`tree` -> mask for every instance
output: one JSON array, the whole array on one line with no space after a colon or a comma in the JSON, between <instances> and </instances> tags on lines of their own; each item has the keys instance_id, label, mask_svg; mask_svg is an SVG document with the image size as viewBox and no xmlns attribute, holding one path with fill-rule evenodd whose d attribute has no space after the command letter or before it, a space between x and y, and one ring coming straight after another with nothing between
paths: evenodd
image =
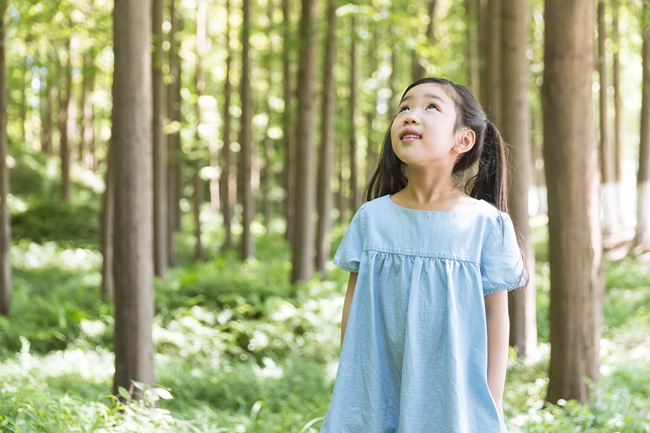
<instances>
[{"instance_id":1,"label":"tree","mask_svg":"<svg viewBox=\"0 0 650 433\"><path fill-rule=\"evenodd\" d=\"M7 151L7 98L6 75L6 23L5 19L8 4L8 0L0 0L0 315L8 316L10 312L11 282L11 269L9 259L9 243L11 232L11 225L9 211L7 204L7 195L9 191L9 171L6 163Z\"/></svg>"},{"instance_id":2,"label":"tree","mask_svg":"<svg viewBox=\"0 0 650 433\"><path fill-rule=\"evenodd\" d=\"M153 41L152 68L153 123L152 121L153 173L154 251L154 267L155 275L165 278L169 261L168 255L169 249L168 244L168 219L167 170L168 166L167 147L164 131L164 87L162 67L163 59L163 14L164 0L153 0L152 9L152 37Z\"/></svg>"},{"instance_id":3,"label":"tree","mask_svg":"<svg viewBox=\"0 0 650 433\"><path fill-rule=\"evenodd\" d=\"M609 136L609 123L607 111L608 107L606 50L605 49L606 38L605 17L605 4L603 0L599 0L597 12L598 28L598 66L600 86L599 97L599 109L600 119L599 123L600 137L600 155L601 171L602 193L602 208L603 212L602 227L604 233L610 233L615 230L618 223L616 220L616 214L618 210L614 169L614 156L611 148Z\"/></svg>"},{"instance_id":4,"label":"tree","mask_svg":"<svg viewBox=\"0 0 650 433\"><path fill-rule=\"evenodd\" d=\"M114 173L115 147L113 144L109 144L105 177L105 188L102 199L101 234L102 272L101 294L103 299L107 299L115 294L115 287L113 270L114 258L114 222L115 218L114 214L115 210L115 178Z\"/></svg>"},{"instance_id":5,"label":"tree","mask_svg":"<svg viewBox=\"0 0 650 433\"><path fill-rule=\"evenodd\" d=\"M69 175L70 155L74 142L74 136L76 121L76 103L73 94L73 58L75 55L76 41L74 37L69 39L68 44L69 49L66 70L65 85L67 88L63 94L64 85L59 85L59 126L61 134L60 139L61 181L61 199L66 202L69 198L70 192L70 180Z\"/></svg>"},{"instance_id":6,"label":"tree","mask_svg":"<svg viewBox=\"0 0 650 433\"><path fill-rule=\"evenodd\" d=\"M293 244L294 221L295 211L295 180L296 174L294 145L292 141L292 119L291 115L292 93L292 76L290 52L291 31L290 26L291 21L290 16L290 0L282 0L283 26L283 32L284 46L282 59L283 67L283 91L284 109L282 121L283 125L284 155L284 169L285 183L284 209L287 228L285 234L288 241Z\"/></svg>"},{"instance_id":7,"label":"tree","mask_svg":"<svg viewBox=\"0 0 650 433\"><path fill-rule=\"evenodd\" d=\"M647 2L643 2L644 10L642 14L642 35L643 39L642 54L642 67L643 73L641 119L639 151L639 166L637 176L637 219L635 243L647 249L650 244L650 20L648 17L650 14L650 9Z\"/></svg>"},{"instance_id":8,"label":"tree","mask_svg":"<svg viewBox=\"0 0 650 433\"><path fill-rule=\"evenodd\" d=\"M254 214L255 203L253 199L251 182L252 142L252 121L253 109L250 79L250 15L250 0L243 0L242 50L242 76L241 80L242 122L240 143L241 147L239 156L240 160L238 172L239 179L238 183L241 188L242 195L241 199L242 207L242 223L243 229L241 243L241 260L254 256L254 248L252 235L250 228Z\"/></svg>"},{"instance_id":9,"label":"tree","mask_svg":"<svg viewBox=\"0 0 650 433\"><path fill-rule=\"evenodd\" d=\"M620 6L617 0L612 3L613 7L612 18L612 40L614 48L613 59L613 77L614 99L614 174L615 180L617 187L616 195L620 196L621 191L622 171L622 117L623 119L620 79L621 72L619 50L620 52L619 23L618 19ZM621 219L620 210L618 218Z\"/></svg>"},{"instance_id":10,"label":"tree","mask_svg":"<svg viewBox=\"0 0 650 433\"><path fill-rule=\"evenodd\" d=\"M197 5L196 26L197 24L196 35L197 54L196 61L196 90L197 94L196 111L196 130L195 139L197 144L199 144L199 151L202 146L202 138L200 133L201 119L201 113L200 98L205 90L205 80L204 73L201 66L201 59L205 54L206 38L207 5L203 0L198 0ZM205 257L203 245L201 239L201 224L200 213L203 200L203 190L204 182L200 175L202 164L201 158L197 157L194 162L194 178L193 209L194 223L196 244L195 245L195 256L198 261L203 261Z\"/></svg>"},{"instance_id":11,"label":"tree","mask_svg":"<svg viewBox=\"0 0 650 433\"><path fill-rule=\"evenodd\" d=\"M95 139L94 134L94 128L93 119L94 115L93 110L92 94L95 83L95 72L93 62L93 58L91 53L86 53L83 58L84 62L83 73L83 79L81 103L82 117L82 125L81 138L79 148L79 160L86 168L94 170L96 167L96 162L94 144Z\"/></svg>"},{"instance_id":12,"label":"tree","mask_svg":"<svg viewBox=\"0 0 650 433\"><path fill-rule=\"evenodd\" d=\"M221 208L226 234L225 246L232 249L233 243L231 223L233 213L233 198L230 190L237 190L231 187L231 177L232 153L230 149L231 119L230 109L232 94L232 86L230 80L232 56L232 50L230 44L230 0L226 0L226 48L227 54L225 66L226 70L224 85L223 134L223 146L221 150L221 161L220 188Z\"/></svg>"},{"instance_id":13,"label":"tree","mask_svg":"<svg viewBox=\"0 0 650 433\"><path fill-rule=\"evenodd\" d=\"M332 225L331 214L333 198L331 188L332 171L334 159L334 131L335 107L334 64L336 60L336 45L335 30L337 22L336 12L337 8L337 0L329 0L327 7L327 30L325 42L325 49L323 65L324 69L323 100L323 110L321 126L321 142L319 152L317 195L317 206L318 220L316 250L316 269L322 272L325 268L325 263L330 253L330 233Z\"/></svg>"},{"instance_id":14,"label":"tree","mask_svg":"<svg viewBox=\"0 0 650 433\"><path fill-rule=\"evenodd\" d=\"M546 42L544 52L544 70L542 90L545 171L548 191L550 284L550 335L551 351L547 400L554 403L560 399L576 399L582 403L587 399L586 377L597 383L599 376L599 343L601 334L603 289L602 250L600 234L598 156L595 137L592 94L594 11L594 0L545 0Z\"/></svg>"},{"instance_id":15,"label":"tree","mask_svg":"<svg viewBox=\"0 0 650 433\"><path fill-rule=\"evenodd\" d=\"M469 87L475 95L479 95L479 38L478 19L480 4L480 0L465 0L465 8L467 19L467 63L468 85Z\"/></svg>"},{"instance_id":16,"label":"tree","mask_svg":"<svg viewBox=\"0 0 650 433\"><path fill-rule=\"evenodd\" d=\"M490 121L501 128L501 115L502 111L501 100L502 91L501 86L501 36L502 0L487 0L487 17L488 23L487 27L485 59L486 70L485 75L486 82L481 84L481 88L485 87L486 100L482 101L483 105L487 110Z\"/></svg>"},{"instance_id":17,"label":"tree","mask_svg":"<svg viewBox=\"0 0 650 433\"><path fill-rule=\"evenodd\" d=\"M509 211L519 236L520 246L526 255L528 263L529 282L526 287L515 290L509 294L510 331L510 345L514 347L519 355L523 357L532 355L536 348L537 340L536 316L535 263L533 243L529 224L528 203L528 191L531 184L532 170L528 93L528 62L526 56L528 25L527 12L528 2L520 0L503 0L502 29L502 77L503 87L502 104L509 114L502 119L501 130L505 141L509 144L507 153L509 166L508 188L509 192Z\"/></svg>"},{"instance_id":18,"label":"tree","mask_svg":"<svg viewBox=\"0 0 650 433\"><path fill-rule=\"evenodd\" d=\"M295 231L292 252L292 283L308 280L312 277L313 269L313 231L312 216L314 209L314 196L315 184L314 165L315 161L314 134L316 67L317 39L315 34L318 6L316 0L302 0L302 12L299 31L300 44L298 83L298 117L296 180L296 203L300 205L295 207Z\"/></svg>"},{"instance_id":19,"label":"tree","mask_svg":"<svg viewBox=\"0 0 650 433\"><path fill-rule=\"evenodd\" d=\"M153 360L152 324L154 311L153 288L153 221L152 116L151 45L151 0L138 1L116 0L114 7L114 71L112 131L115 154L115 259L114 263L115 289L115 368L114 393L120 386L129 389L133 379L152 387L154 381Z\"/></svg>"},{"instance_id":20,"label":"tree","mask_svg":"<svg viewBox=\"0 0 650 433\"><path fill-rule=\"evenodd\" d=\"M350 78L348 103L349 117L349 131L348 129L350 176L349 182L350 194L350 208L354 214L360 205L360 195L358 191L358 172L357 151L356 128L355 122L357 115L357 79L358 71L357 60L358 52L357 48L356 21L354 14L350 15L350 29L351 35L349 77Z\"/></svg>"}]
</instances>

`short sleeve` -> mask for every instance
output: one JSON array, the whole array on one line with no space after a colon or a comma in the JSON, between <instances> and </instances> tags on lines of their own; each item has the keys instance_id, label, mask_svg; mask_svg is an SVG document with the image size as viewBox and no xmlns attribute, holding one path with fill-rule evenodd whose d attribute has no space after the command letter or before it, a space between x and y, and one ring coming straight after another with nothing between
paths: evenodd
<instances>
[{"instance_id":1,"label":"short sleeve","mask_svg":"<svg viewBox=\"0 0 650 433\"><path fill-rule=\"evenodd\" d=\"M528 277L523 255L519 247L512 221L509 215L505 213L501 213L487 237L482 249L480 266L481 270L483 291L483 296L504 290L511 290L525 285Z\"/></svg>"},{"instance_id":2,"label":"short sleeve","mask_svg":"<svg viewBox=\"0 0 650 433\"><path fill-rule=\"evenodd\" d=\"M365 222L364 213L365 204L362 205L354 216L346 233L334 257L334 264L342 270L355 273L359 272L359 266L364 247L365 231L364 220Z\"/></svg>"}]
</instances>

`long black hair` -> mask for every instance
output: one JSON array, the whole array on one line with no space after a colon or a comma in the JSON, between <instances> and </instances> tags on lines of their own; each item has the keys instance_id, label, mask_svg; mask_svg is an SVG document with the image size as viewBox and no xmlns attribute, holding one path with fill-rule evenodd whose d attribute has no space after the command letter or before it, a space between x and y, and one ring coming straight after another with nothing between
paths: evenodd
<instances>
[{"instance_id":1,"label":"long black hair","mask_svg":"<svg viewBox=\"0 0 650 433\"><path fill-rule=\"evenodd\" d=\"M430 83L440 85L454 102L457 115L455 130L464 127L472 129L476 137L473 148L460 156L453 167L452 175L459 177L478 161L478 173L466 182L465 190L471 197L484 200L491 203L503 212L507 212L507 201L506 162L503 140L497 128L489 122L480 104L469 89L446 79L429 77L413 82L403 93L401 101L409 90L418 85ZM393 151L391 137L392 121L384 138L379 160L374 173L366 189L366 200L369 201L388 194L393 194L403 189L408 183L406 164L400 160Z\"/></svg>"}]
</instances>

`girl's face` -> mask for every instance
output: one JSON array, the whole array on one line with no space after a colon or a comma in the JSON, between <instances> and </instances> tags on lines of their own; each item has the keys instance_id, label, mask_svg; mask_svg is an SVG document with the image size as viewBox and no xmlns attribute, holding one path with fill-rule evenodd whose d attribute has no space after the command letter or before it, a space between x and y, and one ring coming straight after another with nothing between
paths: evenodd
<instances>
[{"instance_id":1,"label":"girl's face","mask_svg":"<svg viewBox=\"0 0 650 433\"><path fill-rule=\"evenodd\" d=\"M398 112L391 127L391 138L393 150L400 160L410 166L418 166L430 168L435 168L449 165L453 166L459 155L471 149L474 141L473 131L468 128L460 128L454 131L457 115L454 101L439 84L427 83L412 87L406 94L399 105Z\"/></svg>"}]
</instances>

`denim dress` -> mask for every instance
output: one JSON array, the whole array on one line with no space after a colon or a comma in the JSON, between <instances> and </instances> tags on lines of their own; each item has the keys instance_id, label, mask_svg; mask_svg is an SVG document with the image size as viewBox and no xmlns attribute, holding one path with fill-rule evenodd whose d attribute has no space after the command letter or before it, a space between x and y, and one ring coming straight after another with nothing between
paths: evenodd
<instances>
[{"instance_id":1,"label":"denim dress","mask_svg":"<svg viewBox=\"0 0 650 433\"><path fill-rule=\"evenodd\" d=\"M506 431L490 393L487 380L487 334L484 295L520 287L524 281L524 264L510 217L483 200L463 211L440 212L409 209L394 204L388 195L363 204L356 214L335 256L334 263L343 270L358 274L331 402L320 433L502 433Z\"/></svg>"}]
</instances>

